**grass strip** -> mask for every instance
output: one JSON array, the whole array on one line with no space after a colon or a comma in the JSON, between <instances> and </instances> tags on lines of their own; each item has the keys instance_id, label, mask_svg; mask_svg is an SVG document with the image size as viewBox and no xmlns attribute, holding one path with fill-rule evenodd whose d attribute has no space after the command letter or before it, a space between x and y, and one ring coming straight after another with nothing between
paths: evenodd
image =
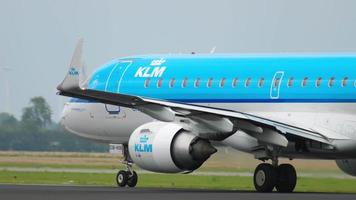
<instances>
[{"instance_id":1,"label":"grass strip","mask_svg":"<svg viewBox=\"0 0 356 200\"><path fill-rule=\"evenodd\" d=\"M138 187L172 188L183 188L216 189L239 190L254 190L252 181L252 177L237 177L215 176L198 176L178 174L141 174L139 177ZM67 185L87 185L110 186L116 186L115 179L115 174L80 173L62 172L24 172L0 171L0 183L21 184L44 184ZM302 192L323 192L346 193L356 193L356 179L345 179L323 178L312 178L300 177L295 191Z\"/></svg>"}]
</instances>

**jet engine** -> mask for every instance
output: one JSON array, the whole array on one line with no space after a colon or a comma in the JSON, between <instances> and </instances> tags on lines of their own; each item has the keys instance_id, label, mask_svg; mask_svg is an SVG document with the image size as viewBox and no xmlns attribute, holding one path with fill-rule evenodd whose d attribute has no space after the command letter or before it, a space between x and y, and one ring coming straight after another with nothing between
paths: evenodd
<instances>
[{"instance_id":1,"label":"jet engine","mask_svg":"<svg viewBox=\"0 0 356 200\"><path fill-rule=\"evenodd\" d=\"M347 174L351 175L352 176L356 176L356 159L351 159L347 160L336 160L336 163L339 168L344 172Z\"/></svg>"},{"instance_id":2,"label":"jet engine","mask_svg":"<svg viewBox=\"0 0 356 200\"><path fill-rule=\"evenodd\" d=\"M193 171L201 166L211 155L217 151L210 143L209 141L198 137L195 135L183 129L181 125L175 123L159 122L151 122L142 125L133 131L130 137L128 146L129 148L129 153L131 158L135 164L144 169L156 172L172 173Z\"/></svg>"}]
</instances>

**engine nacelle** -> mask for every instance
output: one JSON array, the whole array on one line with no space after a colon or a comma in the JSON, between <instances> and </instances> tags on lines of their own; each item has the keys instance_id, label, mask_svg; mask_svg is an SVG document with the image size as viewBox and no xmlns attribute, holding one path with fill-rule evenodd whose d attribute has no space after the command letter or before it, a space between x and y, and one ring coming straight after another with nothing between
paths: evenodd
<instances>
[{"instance_id":1,"label":"engine nacelle","mask_svg":"<svg viewBox=\"0 0 356 200\"><path fill-rule=\"evenodd\" d=\"M344 172L347 174L351 175L352 176L356 176L356 159L351 159L347 160L336 160L336 163L339 168Z\"/></svg>"},{"instance_id":2,"label":"engine nacelle","mask_svg":"<svg viewBox=\"0 0 356 200\"><path fill-rule=\"evenodd\" d=\"M200 167L211 155L217 151L210 143L209 141L198 137L184 130L182 126L176 123L158 122L150 122L139 127L134 131L130 137L128 146L130 156L136 165L144 169L157 172L174 173L188 171L192 171Z\"/></svg>"}]
</instances>

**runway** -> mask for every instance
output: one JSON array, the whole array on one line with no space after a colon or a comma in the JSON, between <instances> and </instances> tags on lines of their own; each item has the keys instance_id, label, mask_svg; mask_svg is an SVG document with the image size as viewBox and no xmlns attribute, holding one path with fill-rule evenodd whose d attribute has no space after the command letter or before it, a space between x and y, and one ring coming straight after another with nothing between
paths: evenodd
<instances>
[{"instance_id":1,"label":"runway","mask_svg":"<svg viewBox=\"0 0 356 200\"><path fill-rule=\"evenodd\" d=\"M138 200L167 200L165 199L172 200L205 200L222 199L255 200L259 199L268 200L302 200L311 199L318 200L339 199L337 200L350 199L356 199L356 194L344 194L322 193L296 193L288 194L272 193L264 194L247 191L212 190L202 190L170 189L144 188L121 188L107 187L85 186L56 186L34 185L0 185L0 200L39 200L43 199L50 200L95 200L117 200L121 199Z\"/></svg>"}]
</instances>

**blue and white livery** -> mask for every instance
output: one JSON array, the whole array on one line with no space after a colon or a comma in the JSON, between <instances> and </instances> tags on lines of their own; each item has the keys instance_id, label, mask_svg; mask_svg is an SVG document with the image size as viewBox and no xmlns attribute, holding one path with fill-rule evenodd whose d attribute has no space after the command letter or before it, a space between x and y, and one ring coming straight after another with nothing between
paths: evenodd
<instances>
[{"instance_id":1,"label":"blue and white livery","mask_svg":"<svg viewBox=\"0 0 356 200\"><path fill-rule=\"evenodd\" d=\"M62 118L62 124L73 133L86 138L108 143L123 144L123 155L128 167L128 171L120 171L117 176L117 185L134 187L137 182L137 174L131 168L133 162L144 169L157 172L175 173L180 172L186 173L196 170L216 151L215 145L225 145L252 154L261 161L272 160L271 164L263 163L257 166L254 176L254 184L257 191L270 193L275 187L278 192L292 192L296 184L296 172L292 164L278 164L279 157L336 160L340 169L349 174L356 176L356 55L347 54L297 55L282 54L278 55L240 55L214 54L202 55L192 54L136 56L116 59L98 68L86 81L84 86L80 86L81 58L82 41L80 41L75 52L67 75L62 83L57 87L60 95L73 97L65 106Z\"/></svg>"}]
</instances>

